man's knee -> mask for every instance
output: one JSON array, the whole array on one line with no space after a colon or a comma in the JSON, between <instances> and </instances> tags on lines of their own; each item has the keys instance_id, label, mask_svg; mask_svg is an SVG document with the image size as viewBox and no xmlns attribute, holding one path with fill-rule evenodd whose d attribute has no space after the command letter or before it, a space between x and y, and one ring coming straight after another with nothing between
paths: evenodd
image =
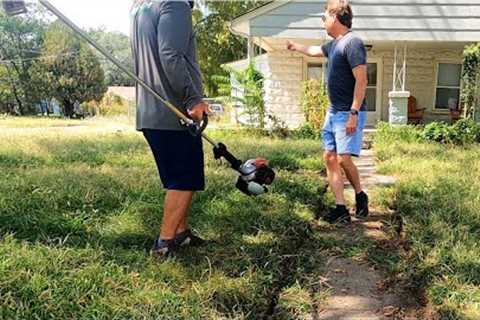
<instances>
[{"instance_id":1,"label":"man's knee","mask_svg":"<svg viewBox=\"0 0 480 320\"><path fill-rule=\"evenodd\" d=\"M336 164L337 159L337 155L336 152L328 151L327 150L324 154L324 161L325 161L327 166L330 166Z\"/></svg>"},{"instance_id":2,"label":"man's knee","mask_svg":"<svg viewBox=\"0 0 480 320\"><path fill-rule=\"evenodd\" d=\"M338 155L337 158L338 163L342 166L351 164L352 162L352 160L351 155L345 154L347 155Z\"/></svg>"}]
</instances>

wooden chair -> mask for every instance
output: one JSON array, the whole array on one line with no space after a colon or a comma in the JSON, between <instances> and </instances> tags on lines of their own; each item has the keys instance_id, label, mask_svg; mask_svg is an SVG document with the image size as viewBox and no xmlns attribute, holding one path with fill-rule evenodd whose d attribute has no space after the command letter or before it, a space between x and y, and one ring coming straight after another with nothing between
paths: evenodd
<instances>
[{"instance_id":1,"label":"wooden chair","mask_svg":"<svg viewBox=\"0 0 480 320\"><path fill-rule=\"evenodd\" d=\"M457 104L455 99L451 105L449 101L449 103L450 119L452 124L458 121L462 116L462 108L458 103Z\"/></svg>"},{"instance_id":2,"label":"wooden chair","mask_svg":"<svg viewBox=\"0 0 480 320\"><path fill-rule=\"evenodd\" d=\"M425 109L427 108L418 108L416 99L413 95L408 98L408 123L411 124L419 124L423 123L423 119Z\"/></svg>"},{"instance_id":3,"label":"wooden chair","mask_svg":"<svg viewBox=\"0 0 480 320\"><path fill-rule=\"evenodd\" d=\"M459 110L450 110L450 116L451 122L452 124L458 121L461 117L461 111Z\"/></svg>"}]
</instances>

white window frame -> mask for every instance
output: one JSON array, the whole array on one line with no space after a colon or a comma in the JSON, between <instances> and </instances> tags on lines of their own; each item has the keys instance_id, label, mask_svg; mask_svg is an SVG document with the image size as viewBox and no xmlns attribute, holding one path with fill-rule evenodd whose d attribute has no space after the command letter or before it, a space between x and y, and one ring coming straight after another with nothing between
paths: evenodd
<instances>
[{"instance_id":1,"label":"white window frame","mask_svg":"<svg viewBox=\"0 0 480 320\"><path fill-rule=\"evenodd\" d=\"M382 107L383 105L383 85L382 81L383 77L383 59L379 57L367 58L367 63L373 63L377 64L377 74L376 97L376 111L374 112L369 111L369 114L375 115L375 122L370 124L373 124L382 119L383 113ZM303 57L303 79L304 81L308 80L308 64L322 64L324 69L324 76L326 71L325 69L327 61L327 58L313 57ZM373 88L373 86L367 86L367 88ZM369 119L373 117L370 116Z\"/></svg>"},{"instance_id":2,"label":"white window frame","mask_svg":"<svg viewBox=\"0 0 480 320\"><path fill-rule=\"evenodd\" d=\"M437 88L457 89L458 88L460 92L458 104L461 108L461 94L463 87L463 82L461 77L463 73L463 65L462 61L455 59L440 59L435 61L434 89L433 94L433 103L432 110L436 113L444 113L446 114L451 113L447 105L446 108L436 108L437 92ZM459 87L445 86L438 86L438 77L440 64L456 64L461 65L460 78Z\"/></svg>"},{"instance_id":3,"label":"white window frame","mask_svg":"<svg viewBox=\"0 0 480 320\"><path fill-rule=\"evenodd\" d=\"M311 64L320 64L322 65L324 80L326 82L325 74L326 70L325 70L327 62L327 59L325 58L309 57L304 57L303 60L304 60L303 67L303 79L304 81L308 80L308 65Z\"/></svg>"},{"instance_id":4,"label":"white window frame","mask_svg":"<svg viewBox=\"0 0 480 320\"><path fill-rule=\"evenodd\" d=\"M379 117L381 116L381 112L383 95L382 96L383 89L383 85L382 81L383 75L383 62L381 58L367 58L367 64L371 63L372 64L376 64L377 66L377 73L376 86L372 86L369 84L367 84L367 89L370 88L376 88L376 111L371 113L376 113Z\"/></svg>"}]
</instances>

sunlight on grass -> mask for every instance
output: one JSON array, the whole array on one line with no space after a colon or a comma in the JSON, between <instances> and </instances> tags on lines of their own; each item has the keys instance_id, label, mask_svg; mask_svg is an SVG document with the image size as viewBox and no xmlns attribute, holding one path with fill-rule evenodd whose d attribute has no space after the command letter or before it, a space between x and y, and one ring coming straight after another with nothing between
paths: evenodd
<instances>
[{"instance_id":1,"label":"sunlight on grass","mask_svg":"<svg viewBox=\"0 0 480 320\"><path fill-rule=\"evenodd\" d=\"M442 317L446 319L477 319L480 312L480 250L478 246L480 239L480 197L478 191L480 187L480 172L479 168L480 146L476 145L461 147L454 147L431 143L424 143L404 140L398 135L401 129L392 129L376 137L376 149L379 156L381 172L398 176L398 182L395 186L379 192L377 202L394 209L403 217L405 231L412 250L407 257L400 259L395 267L407 281L412 281L414 285L427 288L428 297L437 307Z\"/></svg>"},{"instance_id":2,"label":"sunlight on grass","mask_svg":"<svg viewBox=\"0 0 480 320\"><path fill-rule=\"evenodd\" d=\"M209 134L226 143L234 154L244 160L261 156L269 158L279 177L267 195L256 198L245 197L234 186L237 176L226 163L214 161L209 146L205 144L207 191L196 195L191 214L192 225L203 236L216 242L198 250L186 249L175 259L161 264L149 256L149 249L158 232L164 196L152 155L141 134L131 129L117 130L116 124L103 130L102 121L83 122L54 119L6 119L0 120L0 128L10 127L0 133L0 169L4 177L0 181L0 256L0 318L152 319L256 319L268 309L274 284L284 276L282 266L285 256L297 250L297 239L307 239L308 246L302 251L289 273L289 281L296 279L303 289L320 273L324 258L318 251L323 242L308 230L317 205L322 200L324 183L320 175L324 170L320 155L320 142L311 140L283 140L249 136L241 132L214 131ZM304 299L305 291L292 289L286 293L291 301ZM307 307L300 303L284 312L292 318ZM80 123L88 128L80 131L61 131L71 127Z\"/></svg>"}]
</instances>

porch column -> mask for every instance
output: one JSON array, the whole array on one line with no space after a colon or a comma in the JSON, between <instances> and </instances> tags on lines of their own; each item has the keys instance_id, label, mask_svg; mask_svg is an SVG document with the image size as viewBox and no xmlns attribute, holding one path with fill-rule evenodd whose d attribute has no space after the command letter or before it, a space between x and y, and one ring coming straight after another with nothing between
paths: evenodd
<instances>
[{"instance_id":1,"label":"porch column","mask_svg":"<svg viewBox=\"0 0 480 320\"><path fill-rule=\"evenodd\" d=\"M252 62L255 55L254 48L255 44L254 46L253 38L251 37L249 37L248 40L248 60L250 64Z\"/></svg>"},{"instance_id":2,"label":"porch column","mask_svg":"<svg viewBox=\"0 0 480 320\"><path fill-rule=\"evenodd\" d=\"M410 91L390 91L389 94L389 123L396 125L403 125L408 123L408 99L410 96Z\"/></svg>"},{"instance_id":3,"label":"porch column","mask_svg":"<svg viewBox=\"0 0 480 320\"><path fill-rule=\"evenodd\" d=\"M406 81L407 59L407 45L405 41L403 44L403 52L398 49L397 43L395 43L395 47L393 65L393 74L392 91L389 92L389 123L396 125L408 124L408 99L410 96L410 92L406 90Z\"/></svg>"}]
</instances>

